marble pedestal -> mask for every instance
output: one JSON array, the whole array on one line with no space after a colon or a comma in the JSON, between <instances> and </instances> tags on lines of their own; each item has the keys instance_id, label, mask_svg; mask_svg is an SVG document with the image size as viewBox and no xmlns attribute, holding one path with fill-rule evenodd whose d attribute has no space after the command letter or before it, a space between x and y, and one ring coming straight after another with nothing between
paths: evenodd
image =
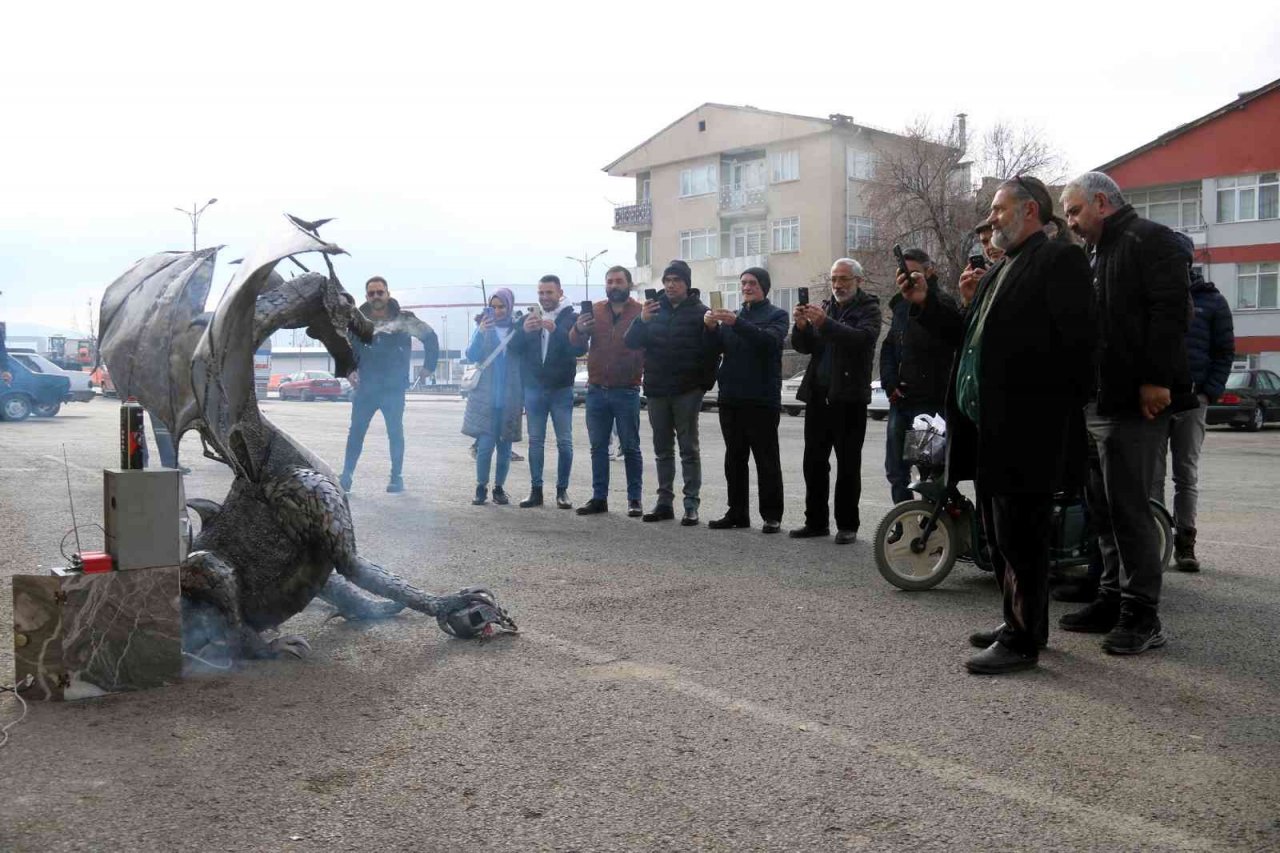
<instances>
[{"instance_id":1,"label":"marble pedestal","mask_svg":"<svg viewBox=\"0 0 1280 853\"><path fill-rule=\"evenodd\" d=\"M21 694L27 699L70 700L161 686L178 680L182 666L182 640L179 567L167 566L123 572L45 576L16 576L12 577L16 682L31 674L35 683Z\"/></svg>"}]
</instances>

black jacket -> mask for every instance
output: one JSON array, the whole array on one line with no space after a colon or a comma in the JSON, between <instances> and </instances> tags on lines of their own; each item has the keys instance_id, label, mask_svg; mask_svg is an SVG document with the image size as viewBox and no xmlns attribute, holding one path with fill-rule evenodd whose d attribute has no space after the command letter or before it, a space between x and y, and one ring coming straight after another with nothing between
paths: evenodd
<instances>
[{"instance_id":1,"label":"black jacket","mask_svg":"<svg viewBox=\"0 0 1280 853\"><path fill-rule=\"evenodd\" d=\"M781 410L781 357L783 345L789 327L788 314L765 299L740 308L733 326L722 324L705 332L710 348L724 355L717 375L718 403L766 406Z\"/></svg>"},{"instance_id":2,"label":"black jacket","mask_svg":"<svg viewBox=\"0 0 1280 853\"><path fill-rule=\"evenodd\" d=\"M555 330L550 332L545 361L542 356L542 331L525 332L522 325L518 326L509 348L519 361L523 387L527 390L534 387L550 390L572 387L576 373L577 355L569 340L569 333L578 317L568 303L555 317Z\"/></svg>"},{"instance_id":3,"label":"black jacket","mask_svg":"<svg viewBox=\"0 0 1280 853\"><path fill-rule=\"evenodd\" d=\"M871 398L870 387L875 348L882 323L878 298L858 288L849 302L842 306L833 298L826 303L827 320L820 332L810 325L803 329L796 327L792 333L792 345L797 352L811 355L797 398L807 403L813 400L820 387L817 378L822 360L829 348L831 361L830 383L824 390L827 402L869 405Z\"/></svg>"},{"instance_id":4,"label":"black jacket","mask_svg":"<svg viewBox=\"0 0 1280 853\"><path fill-rule=\"evenodd\" d=\"M1090 355L1095 343L1089 263L1083 251L1074 245L1049 240L1039 231L993 266L979 283L973 305L978 306L1005 264L1014 263L988 312L981 344L978 384L980 399L978 425L960 411L954 397L960 354L956 354L948 383L946 414L948 430L947 477L949 484L973 478L987 494L1042 494L1077 485L1085 465L1083 411L1091 385ZM912 316L934 336L959 350L976 311L961 312L930 291L923 306L912 306Z\"/></svg>"},{"instance_id":5,"label":"black jacket","mask_svg":"<svg viewBox=\"0 0 1280 853\"><path fill-rule=\"evenodd\" d=\"M678 306L673 307L665 293L660 294L658 311L647 324L637 317L624 335L626 347L645 350L643 387L646 397L674 396L699 388L705 391L714 386L718 356L705 340L703 316L709 310L692 291Z\"/></svg>"},{"instance_id":6,"label":"black jacket","mask_svg":"<svg viewBox=\"0 0 1280 853\"><path fill-rule=\"evenodd\" d=\"M1175 410L1185 407L1191 388L1186 349L1190 253L1168 227L1139 217L1128 204L1104 220L1102 235L1094 251L1094 283L1098 329L1096 357L1097 381L1097 407L1099 415L1142 417L1139 408L1139 386L1149 384L1172 389Z\"/></svg>"},{"instance_id":7,"label":"black jacket","mask_svg":"<svg viewBox=\"0 0 1280 853\"><path fill-rule=\"evenodd\" d=\"M388 299L388 317L382 320L375 320L375 333L371 343L366 344L353 334L348 335L354 351L359 377L358 393L401 393L409 387L409 369L412 356L412 337L408 329L420 326L425 327L428 340L424 341L424 369L434 371L438 357L438 346L434 332L419 321L410 311L402 310L395 298ZM371 306L366 302L359 308L366 316L370 316Z\"/></svg>"},{"instance_id":8,"label":"black jacket","mask_svg":"<svg viewBox=\"0 0 1280 853\"><path fill-rule=\"evenodd\" d=\"M1206 282L1197 274L1193 272L1191 290L1194 307L1194 314L1186 338L1188 365L1194 392L1205 394L1212 403L1222 394L1234 359L1234 341L1233 318L1227 301L1212 282Z\"/></svg>"},{"instance_id":9,"label":"black jacket","mask_svg":"<svg viewBox=\"0 0 1280 853\"><path fill-rule=\"evenodd\" d=\"M890 302L892 318L889 330L881 346L880 355L880 375L881 387L888 396L896 389L900 392L902 401L913 406L933 407L940 411L946 399L947 384L955 348L931 333L910 316L911 303L897 293ZM928 281L928 289L935 294L935 298L955 308L954 301L938 289L935 277Z\"/></svg>"}]
</instances>

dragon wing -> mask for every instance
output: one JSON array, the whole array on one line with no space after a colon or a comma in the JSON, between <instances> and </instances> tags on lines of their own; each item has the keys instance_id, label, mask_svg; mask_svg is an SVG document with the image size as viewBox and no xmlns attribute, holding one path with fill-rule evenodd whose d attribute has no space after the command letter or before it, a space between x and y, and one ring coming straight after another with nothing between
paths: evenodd
<instances>
[{"instance_id":1,"label":"dragon wing","mask_svg":"<svg viewBox=\"0 0 1280 853\"><path fill-rule=\"evenodd\" d=\"M188 366L202 327L196 320L201 316L211 285L216 256L221 246L190 252L163 252L139 260L107 288L102 299L99 318L100 353L122 398L134 397L178 438L195 416L194 398L187 380Z\"/></svg>"},{"instance_id":2,"label":"dragon wing","mask_svg":"<svg viewBox=\"0 0 1280 853\"><path fill-rule=\"evenodd\" d=\"M305 253L344 254L342 249L321 239L312 224L287 216L292 226L288 232L254 251L239 265L195 350L190 367L191 384L206 433L238 476L258 481L273 431L264 429L255 394L253 359L255 340L255 309L258 296L273 283L272 274L277 263L288 257Z\"/></svg>"}]
</instances>

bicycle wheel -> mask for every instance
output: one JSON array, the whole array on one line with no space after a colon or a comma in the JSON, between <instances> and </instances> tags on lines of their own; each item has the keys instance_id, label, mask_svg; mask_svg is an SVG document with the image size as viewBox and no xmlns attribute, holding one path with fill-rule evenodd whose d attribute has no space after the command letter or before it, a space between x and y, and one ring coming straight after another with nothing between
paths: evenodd
<instances>
[{"instance_id":1,"label":"bicycle wheel","mask_svg":"<svg viewBox=\"0 0 1280 853\"><path fill-rule=\"evenodd\" d=\"M959 540L954 520L944 511L937 520L936 526L926 542L921 542L921 532L933 513L934 503L922 500L913 500L898 504L882 519L875 532L873 546L877 569L886 580L901 589L915 591L930 589L942 581L954 567L958 554ZM889 541L896 532L898 537L893 541ZM900 533L896 528L901 525Z\"/></svg>"}]
</instances>

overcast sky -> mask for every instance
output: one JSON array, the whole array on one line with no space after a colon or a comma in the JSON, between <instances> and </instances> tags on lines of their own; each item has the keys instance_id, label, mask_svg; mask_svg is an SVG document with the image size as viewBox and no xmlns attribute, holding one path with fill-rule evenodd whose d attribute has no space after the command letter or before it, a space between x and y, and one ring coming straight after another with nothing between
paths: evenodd
<instances>
[{"instance_id":1,"label":"overcast sky","mask_svg":"<svg viewBox=\"0 0 1280 853\"><path fill-rule=\"evenodd\" d=\"M1280 76L1280 7L1274 2L1220 0L1187 10L1123 3L882 4L820 3L718 4L704 13L691 3L460 4L292 3L21 4L7 11L0 74L0 320L85 326L86 302L141 255L190 246L189 222L172 208L219 198L201 220L200 244L226 244L223 262L244 255L253 241L281 227L282 210L308 218L337 217L322 233L349 251L338 272L354 293L369 275L382 274L403 303L478 301L478 290L443 285L526 283L516 297L527 302L541 273L557 272L574 300L582 299L582 271L563 256L609 249L592 270L592 298L600 298L605 261L633 265L634 236L612 231L612 203L631 200L630 182L604 177L601 167L691 109L708 100L820 116L839 111L879 127L898 129L917 117L968 112L971 130L1002 119L1040 126L1077 171L1097 165ZM466 312L452 312L449 345L458 347ZM220 263L215 297L231 273ZM438 327L440 309L418 312Z\"/></svg>"}]
</instances>

